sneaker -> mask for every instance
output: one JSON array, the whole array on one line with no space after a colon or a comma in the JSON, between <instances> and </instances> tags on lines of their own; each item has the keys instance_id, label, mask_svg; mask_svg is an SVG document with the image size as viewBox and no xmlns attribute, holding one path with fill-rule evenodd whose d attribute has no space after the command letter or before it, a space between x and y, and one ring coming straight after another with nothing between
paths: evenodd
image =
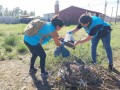
<instances>
[{"instance_id":1,"label":"sneaker","mask_svg":"<svg viewBox=\"0 0 120 90\"><path fill-rule=\"evenodd\" d=\"M48 72L43 72L45 73L41 73L41 77L48 77L49 76Z\"/></svg>"},{"instance_id":2,"label":"sneaker","mask_svg":"<svg viewBox=\"0 0 120 90\"><path fill-rule=\"evenodd\" d=\"M95 64L97 63L92 61L92 64L95 65L97 65Z\"/></svg>"},{"instance_id":3,"label":"sneaker","mask_svg":"<svg viewBox=\"0 0 120 90\"><path fill-rule=\"evenodd\" d=\"M35 67L34 69L30 69L29 72L29 74L34 74L38 71L37 70Z\"/></svg>"},{"instance_id":4,"label":"sneaker","mask_svg":"<svg viewBox=\"0 0 120 90\"><path fill-rule=\"evenodd\" d=\"M113 71L113 64L109 64L108 69L109 71Z\"/></svg>"}]
</instances>

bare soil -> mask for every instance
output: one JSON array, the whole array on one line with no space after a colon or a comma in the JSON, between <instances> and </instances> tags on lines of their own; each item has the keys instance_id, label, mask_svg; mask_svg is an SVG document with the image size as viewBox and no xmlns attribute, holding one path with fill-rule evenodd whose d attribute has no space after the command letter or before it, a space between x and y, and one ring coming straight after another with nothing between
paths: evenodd
<instances>
[{"instance_id":1,"label":"bare soil","mask_svg":"<svg viewBox=\"0 0 120 90\"><path fill-rule=\"evenodd\" d=\"M49 82L48 80L48 84L44 84L40 76L40 69L38 69L37 73L34 75L29 75L28 70L29 72L29 63L24 62L26 61L20 60L7 60L3 61L0 61L0 90L50 90L52 89L49 84ZM114 90L117 89L117 90L120 89L120 73L119 71L120 67L116 66L118 67L114 67L119 69L114 69L115 77L117 78L117 82L118 81L116 86L114 86ZM109 83L106 85L110 85L113 83L108 81L107 83ZM114 82L116 80L110 80ZM98 89L101 90L103 89ZM113 77L112 79L114 79ZM106 90L108 90L107 88Z\"/></svg>"},{"instance_id":2,"label":"bare soil","mask_svg":"<svg viewBox=\"0 0 120 90\"><path fill-rule=\"evenodd\" d=\"M42 83L42 79L40 77L40 72L38 68L38 73L37 71L36 75L29 75L28 70L29 72L29 65L23 62L24 61L16 60L6 60L4 61L0 61L0 90L50 90L50 89L49 85L45 85Z\"/></svg>"}]
</instances>

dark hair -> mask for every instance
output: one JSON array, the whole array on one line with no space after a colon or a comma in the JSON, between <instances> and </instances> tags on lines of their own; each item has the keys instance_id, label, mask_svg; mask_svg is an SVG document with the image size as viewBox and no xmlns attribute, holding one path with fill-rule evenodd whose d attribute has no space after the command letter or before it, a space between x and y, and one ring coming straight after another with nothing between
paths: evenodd
<instances>
[{"instance_id":1,"label":"dark hair","mask_svg":"<svg viewBox=\"0 0 120 90\"><path fill-rule=\"evenodd\" d=\"M79 23L86 24L88 23L91 24L92 20L91 16L87 14L83 14L79 19Z\"/></svg>"},{"instance_id":2,"label":"dark hair","mask_svg":"<svg viewBox=\"0 0 120 90\"><path fill-rule=\"evenodd\" d=\"M56 29L56 25L57 26L61 27L64 26L64 24L62 20L57 16L59 15L54 15L56 16L52 17L51 22L55 27Z\"/></svg>"}]
</instances>

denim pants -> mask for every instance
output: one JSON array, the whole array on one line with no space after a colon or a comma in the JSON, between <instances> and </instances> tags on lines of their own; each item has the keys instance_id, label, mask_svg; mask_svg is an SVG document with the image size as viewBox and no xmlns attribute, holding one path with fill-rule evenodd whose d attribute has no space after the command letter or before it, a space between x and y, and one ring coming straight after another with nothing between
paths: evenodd
<instances>
[{"instance_id":1,"label":"denim pants","mask_svg":"<svg viewBox=\"0 0 120 90\"><path fill-rule=\"evenodd\" d=\"M108 59L108 63L110 64L114 64L113 63L112 50L110 44L111 37L111 33L108 33L107 35L101 38L94 38L96 37L92 38L91 43L92 43L91 47L91 51L93 63L96 63L96 50L99 40L101 39L104 47L106 51Z\"/></svg>"},{"instance_id":2,"label":"denim pants","mask_svg":"<svg viewBox=\"0 0 120 90\"><path fill-rule=\"evenodd\" d=\"M32 55L30 63L30 69L34 69L34 68L35 61L38 55L40 58L40 63L41 73L44 73L45 71L45 64L46 54L44 50L40 44L38 44L34 46L31 45L25 41L24 42L26 46L27 46L30 51Z\"/></svg>"}]
</instances>

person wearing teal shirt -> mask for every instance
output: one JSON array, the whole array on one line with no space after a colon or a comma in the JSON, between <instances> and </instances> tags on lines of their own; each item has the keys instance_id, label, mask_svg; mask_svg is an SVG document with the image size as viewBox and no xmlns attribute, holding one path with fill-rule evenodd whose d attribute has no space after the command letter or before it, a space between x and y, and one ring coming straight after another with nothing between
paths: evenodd
<instances>
[{"instance_id":1,"label":"person wearing teal shirt","mask_svg":"<svg viewBox=\"0 0 120 90\"><path fill-rule=\"evenodd\" d=\"M32 55L30 63L30 67L29 74L35 74L37 71L38 70L34 67L35 61L38 55L40 58L40 64L41 72L41 76L47 76L48 74L48 73L45 69L45 64L46 54L42 46L46 44L52 39L53 39L54 43L55 41L56 46L61 46L61 44L59 40L59 36L57 32L60 30L61 30L61 29L64 25L63 21L59 18L58 17L56 14L51 20L51 22L46 22L44 26L39 30L38 29L38 33L32 36L24 35L24 42L26 46L27 46L30 51Z\"/></svg>"},{"instance_id":2,"label":"person wearing teal shirt","mask_svg":"<svg viewBox=\"0 0 120 90\"><path fill-rule=\"evenodd\" d=\"M109 24L100 18L101 17L86 15L88 14L84 14L80 17L78 26L73 30L69 33L74 33L76 32L83 27L88 35L85 39L76 41L74 44L74 46L78 46L76 45L84 43L86 42L90 40L91 40L91 45L92 43L91 48L92 63L95 64L96 62L96 49L100 39L102 40L102 42L107 54L108 60L109 66L108 64L108 68L111 72L113 69L113 62L112 51L110 43L111 37L111 30L112 30Z\"/></svg>"}]
</instances>

